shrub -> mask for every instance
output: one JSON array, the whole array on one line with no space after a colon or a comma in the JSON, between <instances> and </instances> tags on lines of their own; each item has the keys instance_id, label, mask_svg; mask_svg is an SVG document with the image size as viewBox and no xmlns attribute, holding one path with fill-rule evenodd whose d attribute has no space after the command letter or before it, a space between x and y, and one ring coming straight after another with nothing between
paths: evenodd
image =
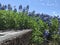
<instances>
[{"instance_id":1,"label":"shrub","mask_svg":"<svg viewBox=\"0 0 60 45\"><path fill-rule=\"evenodd\" d=\"M16 12L8 10L7 11L5 10L0 10L0 30L10 29L14 29L18 30L19 28L19 30L24 29L32 29L32 43L34 43L38 45L41 45L39 44L43 43L44 40L43 33L45 29L49 29L49 31L53 33L53 32L58 30L58 20L56 19L52 19L51 22L51 26L47 26L49 25L47 23L43 21L38 17L32 16L34 17L27 16L29 15L25 12ZM55 34L52 34L52 38L55 39L59 38L57 37L58 35L55 36Z\"/></svg>"}]
</instances>

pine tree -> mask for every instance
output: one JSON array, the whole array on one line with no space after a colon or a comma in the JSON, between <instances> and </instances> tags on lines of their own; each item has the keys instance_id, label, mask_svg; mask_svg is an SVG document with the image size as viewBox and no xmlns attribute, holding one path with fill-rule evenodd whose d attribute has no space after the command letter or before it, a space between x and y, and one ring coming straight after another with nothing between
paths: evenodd
<instances>
[{"instance_id":1,"label":"pine tree","mask_svg":"<svg viewBox=\"0 0 60 45\"><path fill-rule=\"evenodd\" d=\"M14 12L17 12L16 6L14 6Z\"/></svg>"},{"instance_id":2,"label":"pine tree","mask_svg":"<svg viewBox=\"0 0 60 45\"><path fill-rule=\"evenodd\" d=\"M29 9L29 5L26 6L26 10L28 13Z\"/></svg>"},{"instance_id":3,"label":"pine tree","mask_svg":"<svg viewBox=\"0 0 60 45\"><path fill-rule=\"evenodd\" d=\"M2 4L1 10L5 10L5 6L3 5Z\"/></svg>"},{"instance_id":4,"label":"pine tree","mask_svg":"<svg viewBox=\"0 0 60 45\"><path fill-rule=\"evenodd\" d=\"M23 11L24 13L26 10L24 6Z\"/></svg>"},{"instance_id":5,"label":"pine tree","mask_svg":"<svg viewBox=\"0 0 60 45\"><path fill-rule=\"evenodd\" d=\"M12 8L10 4L8 4L8 10L12 10Z\"/></svg>"},{"instance_id":6,"label":"pine tree","mask_svg":"<svg viewBox=\"0 0 60 45\"><path fill-rule=\"evenodd\" d=\"M0 4L0 11L1 9L1 2Z\"/></svg>"},{"instance_id":7,"label":"pine tree","mask_svg":"<svg viewBox=\"0 0 60 45\"><path fill-rule=\"evenodd\" d=\"M7 6L5 4L4 8L7 9Z\"/></svg>"},{"instance_id":8,"label":"pine tree","mask_svg":"<svg viewBox=\"0 0 60 45\"><path fill-rule=\"evenodd\" d=\"M22 5L19 5L19 11L22 11Z\"/></svg>"}]
</instances>

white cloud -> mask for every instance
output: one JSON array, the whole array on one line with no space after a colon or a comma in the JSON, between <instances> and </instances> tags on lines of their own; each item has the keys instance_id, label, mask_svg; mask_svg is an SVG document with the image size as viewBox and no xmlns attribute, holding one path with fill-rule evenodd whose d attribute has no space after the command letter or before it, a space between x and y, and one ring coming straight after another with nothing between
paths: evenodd
<instances>
[{"instance_id":1,"label":"white cloud","mask_svg":"<svg viewBox=\"0 0 60 45\"><path fill-rule=\"evenodd\" d=\"M51 7L56 5L53 3L46 3L42 2L41 5Z\"/></svg>"},{"instance_id":2,"label":"white cloud","mask_svg":"<svg viewBox=\"0 0 60 45\"><path fill-rule=\"evenodd\" d=\"M54 8L56 4L56 0L53 2L52 2L49 0L47 0L45 3L44 0L40 0L41 2L40 1L41 5L50 7L54 6Z\"/></svg>"},{"instance_id":3,"label":"white cloud","mask_svg":"<svg viewBox=\"0 0 60 45\"><path fill-rule=\"evenodd\" d=\"M56 4L52 3L48 3L45 5L50 6L54 6Z\"/></svg>"},{"instance_id":4,"label":"white cloud","mask_svg":"<svg viewBox=\"0 0 60 45\"><path fill-rule=\"evenodd\" d=\"M56 16L60 15L56 12L54 11L53 11L52 14Z\"/></svg>"}]
</instances>

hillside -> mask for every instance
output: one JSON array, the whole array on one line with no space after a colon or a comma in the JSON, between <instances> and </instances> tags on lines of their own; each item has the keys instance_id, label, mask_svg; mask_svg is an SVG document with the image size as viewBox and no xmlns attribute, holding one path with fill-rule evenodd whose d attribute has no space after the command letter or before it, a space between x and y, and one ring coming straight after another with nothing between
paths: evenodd
<instances>
[{"instance_id":1,"label":"hillside","mask_svg":"<svg viewBox=\"0 0 60 45\"><path fill-rule=\"evenodd\" d=\"M50 34L50 38L49 36L48 41L53 41L55 43L60 41L57 40L60 40L60 35L59 37L60 31L59 33L60 29L57 29L60 27L60 23L58 22L60 22L60 18L58 17L52 17L46 14L35 14L35 11L31 12L27 11L29 10L29 8L28 4L26 9L23 9L22 8L21 4L19 7L19 13L15 7L13 11L12 8L10 4L8 5L8 9L7 11L6 6L3 5L0 9L0 30L4 31L7 30L11 30L12 29L17 30L28 29L32 29L32 32L31 43L33 43L37 45L39 45L43 43L45 39L44 35L45 37L44 33L45 29L47 31L48 30ZM20 10L22 9L22 11Z\"/></svg>"}]
</instances>

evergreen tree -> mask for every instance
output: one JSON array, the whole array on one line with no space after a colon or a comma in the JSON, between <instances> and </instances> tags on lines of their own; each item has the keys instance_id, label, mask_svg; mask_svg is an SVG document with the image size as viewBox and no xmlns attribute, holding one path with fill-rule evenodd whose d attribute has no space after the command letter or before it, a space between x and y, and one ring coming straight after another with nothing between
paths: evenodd
<instances>
[{"instance_id":1,"label":"evergreen tree","mask_svg":"<svg viewBox=\"0 0 60 45\"><path fill-rule=\"evenodd\" d=\"M6 10L7 8L6 4L5 6L4 6Z\"/></svg>"},{"instance_id":2,"label":"evergreen tree","mask_svg":"<svg viewBox=\"0 0 60 45\"><path fill-rule=\"evenodd\" d=\"M5 10L5 6L3 5L2 4L1 10Z\"/></svg>"},{"instance_id":3,"label":"evergreen tree","mask_svg":"<svg viewBox=\"0 0 60 45\"><path fill-rule=\"evenodd\" d=\"M29 5L26 6L26 10L28 13L29 9Z\"/></svg>"},{"instance_id":4,"label":"evergreen tree","mask_svg":"<svg viewBox=\"0 0 60 45\"><path fill-rule=\"evenodd\" d=\"M8 10L12 10L12 8L10 4L8 4Z\"/></svg>"},{"instance_id":5,"label":"evergreen tree","mask_svg":"<svg viewBox=\"0 0 60 45\"><path fill-rule=\"evenodd\" d=\"M23 12L27 11L25 10L27 9L23 8Z\"/></svg>"},{"instance_id":6,"label":"evergreen tree","mask_svg":"<svg viewBox=\"0 0 60 45\"><path fill-rule=\"evenodd\" d=\"M0 4L0 11L1 9L1 2Z\"/></svg>"},{"instance_id":7,"label":"evergreen tree","mask_svg":"<svg viewBox=\"0 0 60 45\"><path fill-rule=\"evenodd\" d=\"M14 6L14 12L17 12L16 6Z\"/></svg>"},{"instance_id":8,"label":"evergreen tree","mask_svg":"<svg viewBox=\"0 0 60 45\"><path fill-rule=\"evenodd\" d=\"M22 5L19 5L19 11L22 11Z\"/></svg>"},{"instance_id":9,"label":"evergreen tree","mask_svg":"<svg viewBox=\"0 0 60 45\"><path fill-rule=\"evenodd\" d=\"M35 16L35 11L32 11L32 16Z\"/></svg>"}]
</instances>

